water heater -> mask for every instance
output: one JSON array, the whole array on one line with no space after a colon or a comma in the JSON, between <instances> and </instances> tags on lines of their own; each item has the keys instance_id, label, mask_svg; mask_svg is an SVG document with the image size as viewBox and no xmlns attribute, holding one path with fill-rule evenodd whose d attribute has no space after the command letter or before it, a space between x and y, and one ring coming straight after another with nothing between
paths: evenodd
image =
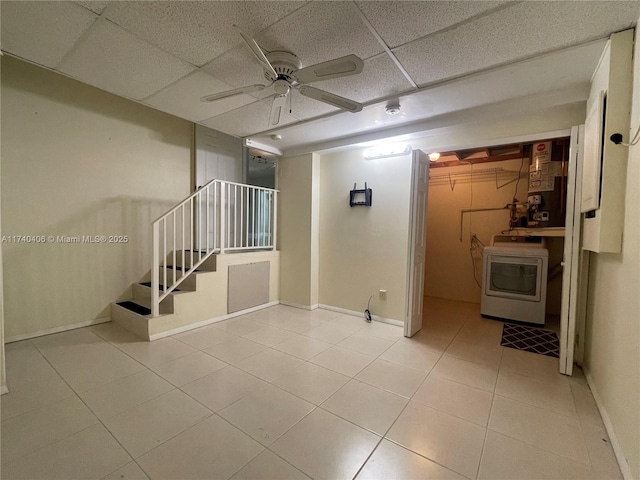
<instances>
[{"instance_id":1,"label":"water heater","mask_svg":"<svg viewBox=\"0 0 640 480\"><path fill-rule=\"evenodd\" d=\"M568 146L566 138L553 141L537 142L532 145L528 187L528 216L527 227L533 228L556 227L564 227L565 222Z\"/></svg>"}]
</instances>

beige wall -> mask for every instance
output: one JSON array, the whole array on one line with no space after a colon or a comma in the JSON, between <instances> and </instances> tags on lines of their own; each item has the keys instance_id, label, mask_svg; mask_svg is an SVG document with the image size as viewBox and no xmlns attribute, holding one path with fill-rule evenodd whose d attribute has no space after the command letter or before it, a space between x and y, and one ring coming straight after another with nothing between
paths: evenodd
<instances>
[{"instance_id":1,"label":"beige wall","mask_svg":"<svg viewBox=\"0 0 640 480\"><path fill-rule=\"evenodd\" d=\"M73 236L78 235L128 235L130 242L123 244L3 244L5 283L5 334L9 338L108 317L110 304L148 271L150 260L150 222L166 209L189 193L191 165L192 124L4 55L2 62L2 234L7 235Z\"/></svg>"},{"instance_id":2,"label":"beige wall","mask_svg":"<svg viewBox=\"0 0 640 480\"><path fill-rule=\"evenodd\" d=\"M404 322L406 302L407 262L410 197L411 155L368 161L363 158L363 149L346 151L323 155L321 160L320 203L320 303L363 313L370 295L374 296L371 303L371 314ZM373 191L371 207L349 207L349 192L355 183L362 189L365 181ZM387 290L387 301L378 301L378 292L381 288Z\"/></svg>"},{"instance_id":3,"label":"beige wall","mask_svg":"<svg viewBox=\"0 0 640 480\"><path fill-rule=\"evenodd\" d=\"M4 287L3 264L3 258L2 254L3 246L0 242L0 395L7 392L6 380L5 351L4 318ZM1 183L0 181L0 213L1 211ZM2 236L2 227L0 221L0 239ZM2 145L1 140L2 136L0 130L0 145ZM1 173L1 161L0 163L0 171ZM2 177L0 172L0 178Z\"/></svg>"},{"instance_id":4,"label":"beige wall","mask_svg":"<svg viewBox=\"0 0 640 480\"><path fill-rule=\"evenodd\" d=\"M585 364L597 393L611 421L615 434L628 463L633 478L640 479L640 270L640 197L638 187L640 176L640 145L630 147L627 166L624 221L623 245L621 254L591 254L589 283ZM634 62L634 86L631 119L631 136L640 127L640 55L636 54ZM640 42L636 36L635 52L640 51ZM626 140L629 135L624 131Z\"/></svg>"},{"instance_id":5,"label":"beige wall","mask_svg":"<svg viewBox=\"0 0 640 480\"><path fill-rule=\"evenodd\" d=\"M485 245L489 245L492 235L509 228L509 210L465 213L462 232L462 241L460 241L460 215L462 209L502 207L511 202L515 192L515 181L498 189L494 177L477 177L472 183L467 180L457 182L452 190L451 185L432 180L429 189L427 224L427 241L425 269L425 295L461 301L480 303L481 289L474 280L470 250L470 235L475 234ZM512 178L516 178L521 164L521 160L511 160L502 162L474 165L474 171L501 168L515 173ZM437 168L430 170L433 176L470 170L469 166ZM518 183L518 200L525 201L527 194L527 178L525 174ZM477 280L482 284L482 263L481 254L477 253L475 263ZM528 172L528 159L524 159L523 172ZM509 180L500 180L500 185Z\"/></svg>"},{"instance_id":6,"label":"beige wall","mask_svg":"<svg viewBox=\"0 0 640 480\"><path fill-rule=\"evenodd\" d=\"M278 199L278 248L281 253L280 300L284 303L310 307L318 304L318 283L317 279L318 261L317 232L318 218L318 166L319 158L315 153L293 157L284 157L278 161L278 187L280 191Z\"/></svg>"}]
</instances>

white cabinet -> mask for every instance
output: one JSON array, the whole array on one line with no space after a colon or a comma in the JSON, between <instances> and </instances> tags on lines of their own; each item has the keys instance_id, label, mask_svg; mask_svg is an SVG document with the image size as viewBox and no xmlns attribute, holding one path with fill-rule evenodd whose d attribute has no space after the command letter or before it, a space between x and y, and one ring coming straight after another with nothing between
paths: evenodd
<instances>
[{"instance_id":1,"label":"white cabinet","mask_svg":"<svg viewBox=\"0 0 640 480\"><path fill-rule=\"evenodd\" d=\"M631 105L632 83L633 30L628 30L612 35L592 79L591 91L587 104L587 117L585 121L585 141L581 211L585 214L583 248L598 253L617 253L621 252L624 217L624 205L628 148L610 141L611 134L620 133L628 140Z\"/></svg>"}]
</instances>

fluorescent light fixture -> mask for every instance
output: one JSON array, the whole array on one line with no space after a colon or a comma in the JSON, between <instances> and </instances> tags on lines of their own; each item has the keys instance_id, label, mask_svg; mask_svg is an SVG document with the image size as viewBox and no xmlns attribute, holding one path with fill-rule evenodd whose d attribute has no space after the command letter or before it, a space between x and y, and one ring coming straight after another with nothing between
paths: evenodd
<instances>
[{"instance_id":1,"label":"fluorescent light fixture","mask_svg":"<svg viewBox=\"0 0 640 480\"><path fill-rule=\"evenodd\" d=\"M268 145L264 143L256 141L250 138L244 138L244 145L245 147L258 149L276 155L282 156L282 151L274 146Z\"/></svg>"},{"instance_id":2,"label":"fluorescent light fixture","mask_svg":"<svg viewBox=\"0 0 640 480\"><path fill-rule=\"evenodd\" d=\"M395 143L393 144L389 144L379 145L365 150L363 154L364 158L368 160L398 156L407 154L411 152L411 147L409 144L399 143Z\"/></svg>"},{"instance_id":3,"label":"fluorescent light fixture","mask_svg":"<svg viewBox=\"0 0 640 480\"><path fill-rule=\"evenodd\" d=\"M436 162L440 157L440 153L436 152L433 152L428 155L430 161L432 162Z\"/></svg>"}]
</instances>

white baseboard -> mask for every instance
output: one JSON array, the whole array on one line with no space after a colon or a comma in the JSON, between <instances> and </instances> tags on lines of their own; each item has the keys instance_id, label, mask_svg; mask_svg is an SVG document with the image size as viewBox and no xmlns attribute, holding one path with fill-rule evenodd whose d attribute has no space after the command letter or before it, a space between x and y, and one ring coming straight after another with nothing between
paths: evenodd
<instances>
[{"instance_id":1,"label":"white baseboard","mask_svg":"<svg viewBox=\"0 0 640 480\"><path fill-rule=\"evenodd\" d=\"M284 301L280 300L280 304L297 308L305 310L312 311L320 307L318 304L310 305L305 305L292 302Z\"/></svg>"},{"instance_id":2,"label":"white baseboard","mask_svg":"<svg viewBox=\"0 0 640 480\"><path fill-rule=\"evenodd\" d=\"M41 330L24 334L14 335L5 339L5 343L10 343L19 341L38 337L62 332L75 329L99 324L109 322L111 321L111 317L108 316L104 317L100 317L93 320L67 325Z\"/></svg>"},{"instance_id":3,"label":"white baseboard","mask_svg":"<svg viewBox=\"0 0 640 480\"><path fill-rule=\"evenodd\" d=\"M342 308L329 305L320 304L318 307L324 309L341 313L355 316L360 317L364 317L364 313L355 311L349 310ZM379 322L393 325L398 326L404 326L404 322L375 315L372 315L372 319Z\"/></svg>"},{"instance_id":4,"label":"white baseboard","mask_svg":"<svg viewBox=\"0 0 640 480\"><path fill-rule=\"evenodd\" d=\"M634 480L632 473L621 446L618 440L610 418L600 397L592 377L587 369L583 366L582 368L599 412L601 416L613 450L617 461L623 476L624 480Z\"/></svg>"},{"instance_id":5,"label":"white baseboard","mask_svg":"<svg viewBox=\"0 0 640 480\"><path fill-rule=\"evenodd\" d=\"M212 318L195 323L183 326L173 329L150 335L150 341L156 340L195 329L198 328L216 323L246 314L264 309L273 306L278 305L280 301L273 301L268 303L217 317Z\"/></svg>"},{"instance_id":6,"label":"white baseboard","mask_svg":"<svg viewBox=\"0 0 640 480\"><path fill-rule=\"evenodd\" d=\"M0 395L5 395L3 394L9 393L8 387L5 385L1 385L0 388Z\"/></svg>"}]
</instances>

